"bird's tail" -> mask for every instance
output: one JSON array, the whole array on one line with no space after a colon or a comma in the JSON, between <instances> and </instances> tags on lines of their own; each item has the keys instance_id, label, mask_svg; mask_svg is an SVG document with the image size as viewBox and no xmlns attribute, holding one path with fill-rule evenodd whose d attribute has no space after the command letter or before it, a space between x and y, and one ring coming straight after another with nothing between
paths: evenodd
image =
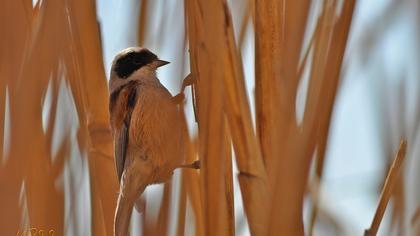
<instances>
[{"instance_id":1,"label":"bird's tail","mask_svg":"<svg viewBox=\"0 0 420 236\"><path fill-rule=\"evenodd\" d=\"M114 229L114 235L117 236L128 236L130 221L134 201L128 198L122 194L120 194L118 200L116 212L115 216Z\"/></svg>"},{"instance_id":2,"label":"bird's tail","mask_svg":"<svg viewBox=\"0 0 420 236\"><path fill-rule=\"evenodd\" d=\"M140 195L138 191L132 192L129 194L120 193L118 198L117 207L115 215L114 228L114 235L117 236L128 236L130 221L133 207L135 203L137 204L135 200L140 197L141 193L145 190L145 186L141 186Z\"/></svg>"}]
</instances>

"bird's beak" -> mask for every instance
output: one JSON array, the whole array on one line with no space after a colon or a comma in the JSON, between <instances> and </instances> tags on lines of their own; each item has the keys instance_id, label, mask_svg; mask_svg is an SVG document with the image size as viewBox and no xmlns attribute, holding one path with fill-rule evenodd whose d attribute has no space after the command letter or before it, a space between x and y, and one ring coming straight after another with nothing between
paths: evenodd
<instances>
[{"instance_id":1,"label":"bird's beak","mask_svg":"<svg viewBox=\"0 0 420 236\"><path fill-rule=\"evenodd\" d=\"M157 61L156 59L157 64L157 67L159 67L169 64L170 62L158 59Z\"/></svg>"}]
</instances>

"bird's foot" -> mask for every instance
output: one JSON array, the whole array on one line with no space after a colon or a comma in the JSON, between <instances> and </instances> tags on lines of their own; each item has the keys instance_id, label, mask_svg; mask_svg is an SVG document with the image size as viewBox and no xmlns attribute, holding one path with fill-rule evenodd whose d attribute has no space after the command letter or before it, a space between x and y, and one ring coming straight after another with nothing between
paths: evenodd
<instances>
[{"instance_id":1,"label":"bird's foot","mask_svg":"<svg viewBox=\"0 0 420 236\"><path fill-rule=\"evenodd\" d=\"M181 104L185 99L185 97L184 92L186 87L189 86L193 85L196 81L196 80L192 75L190 72L184 79L182 83L182 85L181 92L176 95L172 98L175 104Z\"/></svg>"},{"instance_id":2,"label":"bird's foot","mask_svg":"<svg viewBox=\"0 0 420 236\"><path fill-rule=\"evenodd\" d=\"M185 100L185 96L183 92L180 92L180 93L172 97L173 102L176 104L180 104Z\"/></svg>"},{"instance_id":3,"label":"bird's foot","mask_svg":"<svg viewBox=\"0 0 420 236\"><path fill-rule=\"evenodd\" d=\"M187 75L184 79L182 85L182 91L181 89L182 93L188 85L189 86L195 84L196 80L196 78L192 76L191 72L190 74Z\"/></svg>"},{"instance_id":4,"label":"bird's foot","mask_svg":"<svg viewBox=\"0 0 420 236\"><path fill-rule=\"evenodd\" d=\"M201 167L200 160L197 160L190 164L186 164L178 166L177 168L187 168L196 169L200 169Z\"/></svg>"}]
</instances>

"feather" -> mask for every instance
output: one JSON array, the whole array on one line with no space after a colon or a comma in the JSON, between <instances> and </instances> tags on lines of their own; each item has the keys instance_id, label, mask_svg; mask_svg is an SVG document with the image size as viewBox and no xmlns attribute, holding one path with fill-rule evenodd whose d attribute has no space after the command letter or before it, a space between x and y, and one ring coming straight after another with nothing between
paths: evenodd
<instances>
[{"instance_id":1,"label":"feather","mask_svg":"<svg viewBox=\"0 0 420 236\"><path fill-rule=\"evenodd\" d=\"M138 83L135 81L130 81L113 92L110 97L110 103L111 123L113 127L114 133L114 138L115 160L116 168L119 182L120 181L124 168L129 140L129 132L132 112L137 102L137 87Z\"/></svg>"}]
</instances>

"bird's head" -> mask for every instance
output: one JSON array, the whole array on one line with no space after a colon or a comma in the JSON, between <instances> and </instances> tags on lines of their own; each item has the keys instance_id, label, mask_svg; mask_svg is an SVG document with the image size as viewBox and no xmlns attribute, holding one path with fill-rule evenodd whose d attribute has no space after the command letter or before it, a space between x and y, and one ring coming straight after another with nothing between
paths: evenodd
<instances>
[{"instance_id":1,"label":"bird's head","mask_svg":"<svg viewBox=\"0 0 420 236\"><path fill-rule=\"evenodd\" d=\"M112 88L128 82L131 80L140 79L143 77L147 78L150 77L154 79L156 73L156 69L169 63L169 62L160 59L153 53L149 50L145 48L137 47L130 47L119 52L115 57L112 64L110 82L110 89L114 89Z\"/></svg>"}]
</instances>

